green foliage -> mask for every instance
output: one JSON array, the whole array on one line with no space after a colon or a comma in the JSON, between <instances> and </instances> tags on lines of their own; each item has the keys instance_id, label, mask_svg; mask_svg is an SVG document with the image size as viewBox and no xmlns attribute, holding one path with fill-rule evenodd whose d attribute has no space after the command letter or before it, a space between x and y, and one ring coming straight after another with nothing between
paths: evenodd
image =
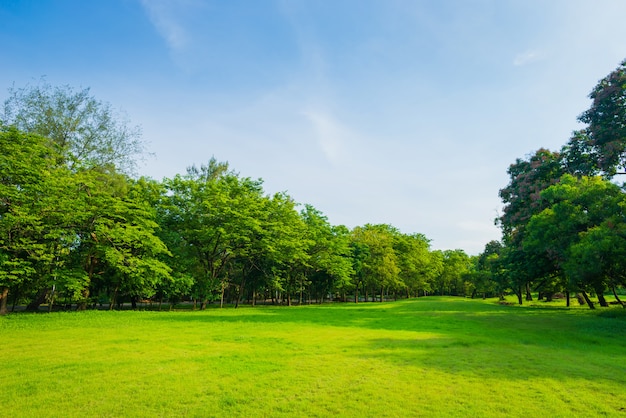
<instances>
[{"instance_id":1,"label":"green foliage","mask_svg":"<svg viewBox=\"0 0 626 418\"><path fill-rule=\"evenodd\" d=\"M130 126L128 120L121 114L115 112L109 104L100 101L91 96L89 88L76 90L69 86L52 86L43 80L39 84L20 88L9 88L9 98L4 103L0 119L6 124L25 132L37 134L49 139L54 148L58 149L71 167L108 167L113 166L124 171L132 171L135 166L134 158L142 154L144 147L141 141L139 128Z\"/></svg>"},{"instance_id":2,"label":"green foliage","mask_svg":"<svg viewBox=\"0 0 626 418\"><path fill-rule=\"evenodd\" d=\"M617 169L626 167L626 59L612 72L600 81L594 88L589 96L593 105L578 118L582 122L588 124L587 134L589 139L589 143L597 156L597 165L610 177L616 174Z\"/></svg>"}]
</instances>

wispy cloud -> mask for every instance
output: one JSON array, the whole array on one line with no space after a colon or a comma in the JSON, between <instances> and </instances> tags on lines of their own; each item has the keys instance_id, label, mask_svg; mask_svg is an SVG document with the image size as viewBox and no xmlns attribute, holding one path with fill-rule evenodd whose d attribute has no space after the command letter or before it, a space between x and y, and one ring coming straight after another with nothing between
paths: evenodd
<instances>
[{"instance_id":1,"label":"wispy cloud","mask_svg":"<svg viewBox=\"0 0 626 418\"><path fill-rule=\"evenodd\" d=\"M169 48L177 51L185 48L190 43L190 36L181 20L180 15L182 10L197 6L197 2L193 1L163 0L140 0L141 3L153 24L159 33L165 40Z\"/></svg>"},{"instance_id":2,"label":"wispy cloud","mask_svg":"<svg viewBox=\"0 0 626 418\"><path fill-rule=\"evenodd\" d=\"M311 110L301 112L311 124L315 133L315 137L320 148L328 161L332 163L336 163L343 156L344 152L345 140L353 136L348 128L344 126L331 115L323 111Z\"/></svg>"},{"instance_id":3,"label":"wispy cloud","mask_svg":"<svg viewBox=\"0 0 626 418\"><path fill-rule=\"evenodd\" d=\"M513 64L515 66L522 66L541 60L546 56L543 52L536 50L529 50L522 53L517 54L514 59Z\"/></svg>"}]
</instances>

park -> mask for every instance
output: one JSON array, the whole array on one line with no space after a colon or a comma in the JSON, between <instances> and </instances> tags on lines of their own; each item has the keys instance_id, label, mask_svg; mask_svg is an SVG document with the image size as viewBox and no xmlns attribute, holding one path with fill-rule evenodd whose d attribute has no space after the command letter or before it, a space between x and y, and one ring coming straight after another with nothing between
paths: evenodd
<instances>
[{"instance_id":1,"label":"park","mask_svg":"<svg viewBox=\"0 0 626 418\"><path fill-rule=\"evenodd\" d=\"M0 389L0 402L5 416L263 416L367 416L386 417L409 416L621 416L626 409L626 353L623 348L626 325L624 310L618 306L594 311L578 306L566 308L563 302L500 303L496 297L488 300L432 296L395 302L346 304L209 308L203 311L100 311L14 314L0 318L0 333L5 337L2 349L4 365Z\"/></svg>"}]
</instances>

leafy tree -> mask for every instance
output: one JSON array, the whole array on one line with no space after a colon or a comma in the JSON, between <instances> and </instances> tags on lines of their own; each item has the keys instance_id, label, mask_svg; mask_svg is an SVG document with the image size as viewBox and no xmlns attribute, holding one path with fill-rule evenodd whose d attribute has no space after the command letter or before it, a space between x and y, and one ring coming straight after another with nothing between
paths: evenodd
<instances>
[{"instance_id":1,"label":"leafy tree","mask_svg":"<svg viewBox=\"0 0 626 418\"><path fill-rule=\"evenodd\" d=\"M41 246L38 240L42 231L42 214L43 208L39 201L46 193L48 180L53 179L56 168L56 154L46 146L45 139L39 136L22 133L13 128L4 129L0 131L0 264L0 314L7 313L7 300L10 289L16 289L27 281L35 278L37 257L41 254Z\"/></svg>"},{"instance_id":2,"label":"leafy tree","mask_svg":"<svg viewBox=\"0 0 626 418\"><path fill-rule=\"evenodd\" d=\"M580 121L588 124L587 134L589 139L589 143L596 154L599 168L610 177L616 174L618 169L624 169L626 165L626 60L623 60L615 70L598 82L589 96L592 100L592 106L579 117Z\"/></svg>"},{"instance_id":3,"label":"leafy tree","mask_svg":"<svg viewBox=\"0 0 626 418\"><path fill-rule=\"evenodd\" d=\"M170 267L159 257L164 254L169 255L169 251L163 242L156 235L157 228L155 208L149 204L145 194L149 185L144 178L131 183L127 194L121 198L116 199L107 206L107 214L97 219L93 233L96 240L100 241L101 260L107 273L105 280L112 290L111 308L120 292L129 296L135 309L138 298L143 297L151 297L161 282L170 280Z\"/></svg>"},{"instance_id":4,"label":"leafy tree","mask_svg":"<svg viewBox=\"0 0 626 418\"><path fill-rule=\"evenodd\" d=\"M364 289L366 289L365 298L367 301L367 290L372 289L374 296L379 289L380 292L380 301L383 302L385 289L403 288L399 275L400 271L398 264L397 257L393 247L394 241L394 236L397 232L392 226L383 224L379 225L366 224L362 227L357 227L352 230L354 240L368 249L362 253L367 255L362 264L362 272L364 276Z\"/></svg>"},{"instance_id":5,"label":"leafy tree","mask_svg":"<svg viewBox=\"0 0 626 418\"><path fill-rule=\"evenodd\" d=\"M497 276L499 272L499 262L503 247L500 241L491 241L485 245L484 251L479 255L472 259L473 267L469 273L468 278L471 283L471 297L474 298L478 294L482 294L484 298L497 291Z\"/></svg>"},{"instance_id":6,"label":"leafy tree","mask_svg":"<svg viewBox=\"0 0 626 418\"><path fill-rule=\"evenodd\" d=\"M273 303L277 303L279 294L285 293L287 297L287 303L291 304L293 294L303 288L305 279L304 275L310 258L309 248L314 244L308 237L307 227L302 216L296 209L296 203L287 195L282 192L273 196L269 203L265 228L267 232L265 252L263 259L263 274L261 279L265 290L269 293Z\"/></svg>"},{"instance_id":7,"label":"leafy tree","mask_svg":"<svg viewBox=\"0 0 626 418\"><path fill-rule=\"evenodd\" d=\"M546 201L542 199L541 192L550 186L557 183L563 173L563 168L559 154L545 149L539 149L526 160L518 159L511 165L507 171L510 177L509 184L499 192L504 204L503 215L496 220L503 230L503 240L507 248L506 257L501 260L507 263L506 274L499 277L501 284L508 282L518 296L518 301L522 304L522 294L525 290L527 300L531 300L532 296L530 291L531 283L535 276L532 272L533 267L545 264L542 260L538 260L531 254L523 248L526 226L533 215L542 211L547 205Z\"/></svg>"},{"instance_id":8,"label":"leafy tree","mask_svg":"<svg viewBox=\"0 0 626 418\"><path fill-rule=\"evenodd\" d=\"M407 297L412 294L418 296L420 291L425 292L430 290L430 286L429 282L433 266L430 251L430 241L422 234L404 234L398 233L395 237L394 246L398 261L398 266L400 270L400 278L406 287Z\"/></svg>"},{"instance_id":9,"label":"leafy tree","mask_svg":"<svg viewBox=\"0 0 626 418\"><path fill-rule=\"evenodd\" d=\"M435 285L438 289L441 295L447 294L450 295L459 295L464 293L464 276L470 271L471 265L471 261L468 255L462 250L456 249L458 250L447 250L443 252L443 268L440 274L437 276Z\"/></svg>"},{"instance_id":10,"label":"leafy tree","mask_svg":"<svg viewBox=\"0 0 626 418\"><path fill-rule=\"evenodd\" d=\"M176 252L189 257L189 264L195 280L194 290L204 309L208 301L214 297L217 291L223 297L226 289L229 285L228 274L231 263L238 255L246 254L250 247L263 234L262 225L263 195L260 181L243 178L229 171L227 166L212 159L208 165L189 169L186 176L178 176L166 182L171 195L168 207L167 226L171 231L177 231L181 239L176 241L182 246Z\"/></svg>"},{"instance_id":11,"label":"leafy tree","mask_svg":"<svg viewBox=\"0 0 626 418\"><path fill-rule=\"evenodd\" d=\"M616 290L616 286L626 286L626 224L610 219L597 226L591 228L580 234L580 240L569 248L569 256L563 267L566 274L573 282L587 284L594 288L601 289L605 284L609 286L616 300L626 309L626 305L620 300ZM588 306L594 306L587 297Z\"/></svg>"},{"instance_id":12,"label":"leafy tree","mask_svg":"<svg viewBox=\"0 0 626 418\"><path fill-rule=\"evenodd\" d=\"M115 166L119 171L132 172L135 167L135 159L144 153L144 145L140 139L140 128L131 126L124 114L116 113L111 106L94 98L88 88L76 90L69 86L54 87L44 81L36 85L9 89L9 97L4 103L0 119L4 124L15 127L21 131L38 134L47 138L59 149L70 167L100 167Z\"/></svg>"},{"instance_id":13,"label":"leafy tree","mask_svg":"<svg viewBox=\"0 0 626 418\"><path fill-rule=\"evenodd\" d=\"M306 226L307 238L311 243L308 249L309 258L305 272L305 277L311 281L312 289L316 294L318 300L322 301L326 295L336 290L344 290L350 286L350 278L353 273L351 261L348 257L350 253L349 244L349 231L344 227L338 226L334 228L323 214L310 205L306 205L301 215Z\"/></svg>"},{"instance_id":14,"label":"leafy tree","mask_svg":"<svg viewBox=\"0 0 626 418\"><path fill-rule=\"evenodd\" d=\"M560 279L562 288L567 291L573 286L580 290L591 308L593 307L586 293L589 289L596 292L602 305L606 305L603 296L605 283L599 275L585 275L574 272L571 267L576 264L569 263L569 268L566 269L574 247L588 230L601 225L608 220L618 218L623 220L622 207L624 195L617 185L597 177L588 177L584 176L579 179L569 175L564 175L559 184L550 187L541 193L550 206L532 217L527 227L527 237L523 247L534 254L543 254L550 263L543 277L544 281L551 278ZM576 251L580 257L584 247L578 246ZM588 239L597 238L593 234ZM565 282L566 277L570 282Z\"/></svg>"},{"instance_id":15,"label":"leafy tree","mask_svg":"<svg viewBox=\"0 0 626 418\"><path fill-rule=\"evenodd\" d=\"M601 171L598 165L599 157L596 150L593 145L587 129L575 131L569 141L561 150L560 156L564 172L576 176L593 176L598 175Z\"/></svg>"}]
</instances>

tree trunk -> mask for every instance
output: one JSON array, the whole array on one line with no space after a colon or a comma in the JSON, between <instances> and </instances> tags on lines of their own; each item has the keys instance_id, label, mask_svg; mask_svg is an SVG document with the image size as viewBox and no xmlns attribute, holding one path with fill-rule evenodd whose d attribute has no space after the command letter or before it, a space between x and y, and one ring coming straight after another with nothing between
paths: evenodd
<instances>
[{"instance_id":1,"label":"tree trunk","mask_svg":"<svg viewBox=\"0 0 626 418\"><path fill-rule=\"evenodd\" d=\"M596 292L600 306L604 307L608 307L609 305L605 298L604 297L603 293L604 289L600 287L596 289L595 288Z\"/></svg>"},{"instance_id":2,"label":"tree trunk","mask_svg":"<svg viewBox=\"0 0 626 418\"><path fill-rule=\"evenodd\" d=\"M0 315L5 315L8 313L7 306L7 301L8 297L9 289L8 287L1 287L0 290Z\"/></svg>"},{"instance_id":3,"label":"tree trunk","mask_svg":"<svg viewBox=\"0 0 626 418\"><path fill-rule=\"evenodd\" d=\"M583 297L590 309L595 309L595 305L594 304L589 298L586 292L584 291L581 292Z\"/></svg>"},{"instance_id":4,"label":"tree trunk","mask_svg":"<svg viewBox=\"0 0 626 418\"><path fill-rule=\"evenodd\" d=\"M48 288L47 288L40 291L36 298L31 301L28 305L26 309L26 310L31 311L36 311L39 309L40 305L44 303L47 297L49 290Z\"/></svg>"},{"instance_id":5,"label":"tree trunk","mask_svg":"<svg viewBox=\"0 0 626 418\"><path fill-rule=\"evenodd\" d=\"M118 289L118 287L116 287L113 292L113 293L112 297L110 301L109 310L113 310L113 306L114 306L116 301Z\"/></svg>"},{"instance_id":6,"label":"tree trunk","mask_svg":"<svg viewBox=\"0 0 626 418\"><path fill-rule=\"evenodd\" d=\"M625 304L621 301L616 292L615 285L611 286L613 294L616 300L622 307L622 308L626 308Z\"/></svg>"},{"instance_id":7,"label":"tree trunk","mask_svg":"<svg viewBox=\"0 0 626 418\"><path fill-rule=\"evenodd\" d=\"M570 307L570 292L568 291L565 292L566 300L566 306L569 307Z\"/></svg>"},{"instance_id":8,"label":"tree trunk","mask_svg":"<svg viewBox=\"0 0 626 418\"><path fill-rule=\"evenodd\" d=\"M381 286L380 302L382 303L384 298L384 288L385 287Z\"/></svg>"},{"instance_id":9,"label":"tree trunk","mask_svg":"<svg viewBox=\"0 0 626 418\"><path fill-rule=\"evenodd\" d=\"M525 286L526 296L526 301L533 301L533 300L530 288L530 284L528 281Z\"/></svg>"},{"instance_id":10,"label":"tree trunk","mask_svg":"<svg viewBox=\"0 0 626 418\"><path fill-rule=\"evenodd\" d=\"M84 288L81 294L81 297L82 295L81 301L77 303L76 311L83 311L87 309L87 301L89 297L89 288Z\"/></svg>"},{"instance_id":11,"label":"tree trunk","mask_svg":"<svg viewBox=\"0 0 626 418\"><path fill-rule=\"evenodd\" d=\"M522 290L521 286L519 286L516 293L518 300L519 305L521 305L523 304L522 295Z\"/></svg>"},{"instance_id":12,"label":"tree trunk","mask_svg":"<svg viewBox=\"0 0 626 418\"><path fill-rule=\"evenodd\" d=\"M355 287L354 302L356 305L358 302L358 294L359 294L358 290L359 286L358 285L358 281Z\"/></svg>"}]
</instances>

